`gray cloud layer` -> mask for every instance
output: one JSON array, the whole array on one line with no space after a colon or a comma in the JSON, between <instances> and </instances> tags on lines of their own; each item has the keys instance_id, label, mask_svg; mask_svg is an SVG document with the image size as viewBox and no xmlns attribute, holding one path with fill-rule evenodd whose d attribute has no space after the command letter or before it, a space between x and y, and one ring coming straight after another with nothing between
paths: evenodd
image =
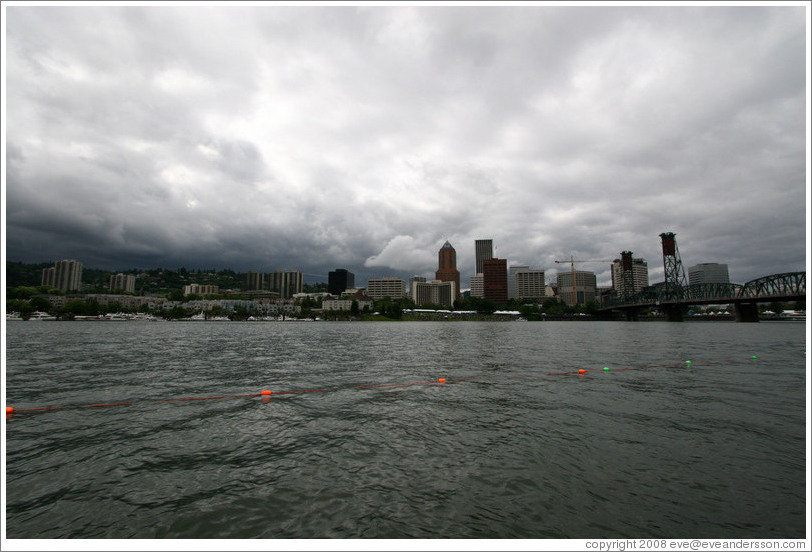
<instances>
[{"instance_id":1,"label":"gray cloud layer","mask_svg":"<svg viewBox=\"0 0 812 552\"><path fill-rule=\"evenodd\" d=\"M662 276L659 232L675 231L685 266L703 262L728 262L734 282L805 267L806 166L805 11L804 7L227 7L13 7L6 7L6 252L8 259L32 262L76 257L88 266L117 269L154 266L273 270L287 267L318 275L339 267L354 271L362 285L368 276L430 274L437 268L437 251L447 238L456 248L464 285L473 271L474 239L493 238L500 258L557 273L556 258L613 259L624 249L648 259L653 282ZM610 278L604 265L583 265L606 283Z\"/></svg>"}]
</instances>

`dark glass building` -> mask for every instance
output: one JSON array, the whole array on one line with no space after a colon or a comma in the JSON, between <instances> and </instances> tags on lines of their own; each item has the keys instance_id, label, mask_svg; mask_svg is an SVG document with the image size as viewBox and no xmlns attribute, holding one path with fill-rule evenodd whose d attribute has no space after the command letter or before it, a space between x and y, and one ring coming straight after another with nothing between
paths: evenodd
<instances>
[{"instance_id":1,"label":"dark glass building","mask_svg":"<svg viewBox=\"0 0 812 552\"><path fill-rule=\"evenodd\" d=\"M344 269L337 269L333 271L328 272L328 292L332 295L340 296L345 290L354 288L354 274Z\"/></svg>"}]
</instances>

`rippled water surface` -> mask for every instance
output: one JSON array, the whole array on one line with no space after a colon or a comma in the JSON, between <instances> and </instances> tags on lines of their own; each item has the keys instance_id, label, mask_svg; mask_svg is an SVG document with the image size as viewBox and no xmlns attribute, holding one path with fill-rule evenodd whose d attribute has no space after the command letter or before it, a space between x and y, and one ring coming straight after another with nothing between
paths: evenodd
<instances>
[{"instance_id":1,"label":"rippled water surface","mask_svg":"<svg viewBox=\"0 0 812 552\"><path fill-rule=\"evenodd\" d=\"M744 324L720 322L654 323L588 322L500 323L142 322L17 322L6 325L6 403L18 409L6 424L6 516L8 538L544 538L698 537L803 538L805 529L805 325L791 322ZM118 403L131 405L25 412L28 408ZM165 402L159 400L254 394L254 396ZM263 388L274 391L269 400L256 396Z\"/></svg>"}]
</instances>

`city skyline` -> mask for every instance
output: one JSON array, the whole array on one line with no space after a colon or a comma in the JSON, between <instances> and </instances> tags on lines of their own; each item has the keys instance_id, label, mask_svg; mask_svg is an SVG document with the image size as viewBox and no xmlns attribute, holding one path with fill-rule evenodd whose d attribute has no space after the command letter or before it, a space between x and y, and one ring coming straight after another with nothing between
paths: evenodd
<instances>
[{"instance_id":1,"label":"city skyline","mask_svg":"<svg viewBox=\"0 0 812 552\"><path fill-rule=\"evenodd\" d=\"M659 232L675 232L684 264L726 263L733 282L808 268L807 81L805 61L808 9L805 5L700 7L406 6L352 7L286 6L54 7L4 3L5 96L4 258L35 263L75 258L88 267L117 271L133 268L175 267L304 272L306 282L323 281L336 266L350 270L360 282L387 276L435 275L438 249L448 240L456 249L461 288L467 288L475 269L475 239L493 239L495 257L546 271L548 283L568 267L553 260L618 258L625 249L648 261L650 282L663 281ZM611 267L592 265L600 286L611 282Z\"/></svg>"}]
</instances>

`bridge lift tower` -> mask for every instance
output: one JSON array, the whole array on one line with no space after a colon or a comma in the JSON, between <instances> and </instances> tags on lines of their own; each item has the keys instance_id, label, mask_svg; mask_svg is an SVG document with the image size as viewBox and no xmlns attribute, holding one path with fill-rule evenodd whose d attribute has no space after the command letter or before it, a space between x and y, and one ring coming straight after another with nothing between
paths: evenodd
<instances>
[{"instance_id":1,"label":"bridge lift tower","mask_svg":"<svg viewBox=\"0 0 812 552\"><path fill-rule=\"evenodd\" d=\"M670 232L660 233L662 244L664 267L664 271L665 297L667 301L677 303L686 298L688 286L683 266L675 238L675 234ZM667 319L670 321L681 321L684 306L679 304L675 304L665 308Z\"/></svg>"},{"instance_id":2,"label":"bridge lift tower","mask_svg":"<svg viewBox=\"0 0 812 552\"><path fill-rule=\"evenodd\" d=\"M575 260L572 255L570 260L554 260L555 263L571 263L571 279L573 299L573 306L577 306L578 302L576 290L575 267L575 263L602 262L608 262L610 263L614 261L608 260Z\"/></svg>"}]
</instances>

